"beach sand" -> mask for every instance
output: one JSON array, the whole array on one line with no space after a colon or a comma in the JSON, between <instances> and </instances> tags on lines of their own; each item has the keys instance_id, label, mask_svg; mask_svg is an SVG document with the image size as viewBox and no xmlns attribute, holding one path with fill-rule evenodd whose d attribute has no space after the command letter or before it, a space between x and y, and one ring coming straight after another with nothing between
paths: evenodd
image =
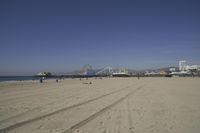
<instances>
[{"instance_id":1,"label":"beach sand","mask_svg":"<svg viewBox=\"0 0 200 133\"><path fill-rule=\"evenodd\" d=\"M108 78L98 79L93 78L78 80L80 79L71 79L59 80L58 83L54 80L48 80L43 83L39 83L39 81L18 81L0 82L0 132L19 133L86 133L200 133L200 78L185 78L173 77L171 78L140 78L140 81L136 78Z\"/></svg>"}]
</instances>

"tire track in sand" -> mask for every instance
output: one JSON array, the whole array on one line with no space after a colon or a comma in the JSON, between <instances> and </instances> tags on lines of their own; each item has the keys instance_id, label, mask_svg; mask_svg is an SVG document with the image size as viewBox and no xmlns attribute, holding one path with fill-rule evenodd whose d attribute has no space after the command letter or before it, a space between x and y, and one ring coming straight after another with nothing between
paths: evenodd
<instances>
[{"instance_id":1,"label":"tire track in sand","mask_svg":"<svg viewBox=\"0 0 200 133\"><path fill-rule=\"evenodd\" d=\"M34 117L34 118L22 121L19 122L8 126L4 127L0 129L0 133L3 132L1 133L5 133L9 131L22 126L36 121L40 120L53 115L69 110L75 108L79 106L84 105L89 103L100 99L105 97L119 92L124 90L125 89L130 88L128 87L133 86L131 85L129 86L127 86L111 92L100 96L92 99L87 100L83 102L79 103L63 108L60 109L50 113L42 115L43 116ZM118 102L123 101L121 100L125 98L123 98ZM106 110L109 108L105 109ZM101 110L100 112L102 112Z\"/></svg>"},{"instance_id":2,"label":"tire track in sand","mask_svg":"<svg viewBox=\"0 0 200 133\"><path fill-rule=\"evenodd\" d=\"M133 128L134 130L133 123L131 113L130 104L130 100L128 96L126 103L128 116L129 130L130 133L134 133Z\"/></svg>"},{"instance_id":3,"label":"tire track in sand","mask_svg":"<svg viewBox=\"0 0 200 133\"><path fill-rule=\"evenodd\" d=\"M140 87L139 87L136 89L132 91L116 101L109 105L103 108L97 112L91 115L85 119L76 124L72 126L68 129L63 132L64 133L71 133L77 129L85 125L89 122L96 118L108 110L112 108L120 103L131 96L132 95L144 87L144 85Z\"/></svg>"}]
</instances>

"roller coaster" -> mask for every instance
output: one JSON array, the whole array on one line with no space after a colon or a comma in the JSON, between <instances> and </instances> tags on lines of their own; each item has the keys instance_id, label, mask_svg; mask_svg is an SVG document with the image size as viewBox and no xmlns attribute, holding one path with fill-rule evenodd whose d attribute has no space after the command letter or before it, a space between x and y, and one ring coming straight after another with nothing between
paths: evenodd
<instances>
[{"instance_id":1,"label":"roller coaster","mask_svg":"<svg viewBox=\"0 0 200 133\"><path fill-rule=\"evenodd\" d=\"M114 72L112 67L108 66L104 68L97 72L96 71L96 75L112 75L113 73Z\"/></svg>"},{"instance_id":2,"label":"roller coaster","mask_svg":"<svg viewBox=\"0 0 200 133\"><path fill-rule=\"evenodd\" d=\"M84 66L81 70L81 75L84 76L90 76L88 77L95 76L121 76L119 77L129 76L129 74L127 70L125 69L113 69L112 67L108 66L104 68L97 71L94 70L91 65L88 64Z\"/></svg>"}]
</instances>

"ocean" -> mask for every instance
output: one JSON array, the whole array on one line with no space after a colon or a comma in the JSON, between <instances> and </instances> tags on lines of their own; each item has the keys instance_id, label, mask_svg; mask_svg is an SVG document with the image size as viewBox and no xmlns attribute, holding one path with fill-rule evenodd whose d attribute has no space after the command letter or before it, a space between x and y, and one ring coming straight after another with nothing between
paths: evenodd
<instances>
[{"instance_id":1,"label":"ocean","mask_svg":"<svg viewBox=\"0 0 200 133\"><path fill-rule=\"evenodd\" d=\"M39 80L40 78L41 77L29 76L0 76L0 82L5 81L16 81L29 80Z\"/></svg>"}]
</instances>

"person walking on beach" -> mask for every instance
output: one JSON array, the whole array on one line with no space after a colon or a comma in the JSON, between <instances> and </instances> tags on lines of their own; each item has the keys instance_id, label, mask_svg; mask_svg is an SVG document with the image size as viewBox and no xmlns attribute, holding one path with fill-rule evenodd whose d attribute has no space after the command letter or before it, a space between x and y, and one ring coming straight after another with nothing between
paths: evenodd
<instances>
[{"instance_id":1,"label":"person walking on beach","mask_svg":"<svg viewBox=\"0 0 200 133\"><path fill-rule=\"evenodd\" d=\"M137 77L139 81L140 76L138 72Z\"/></svg>"},{"instance_id":2,"label":"person walking on beach","mask_svg":"<svg viewBox=\"0 0 200 133\"><path fill-rule=\"evenodd\" d=\"M40 83L43 83L43 79L41 77L40 79Z\"/></svg>"}]
</instances>

